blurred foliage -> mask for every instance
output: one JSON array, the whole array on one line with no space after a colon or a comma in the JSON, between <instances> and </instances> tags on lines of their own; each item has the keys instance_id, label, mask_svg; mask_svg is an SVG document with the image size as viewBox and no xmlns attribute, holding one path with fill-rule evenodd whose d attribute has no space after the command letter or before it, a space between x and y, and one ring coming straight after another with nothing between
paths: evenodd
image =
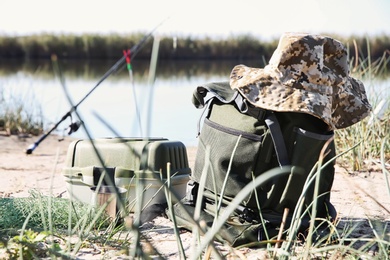
<instances>
[{"instance_id":1,"label":"blurred foliage","mask_svg":"<svg viewBox=\"0 0 390 260\"><path fill-rule=\"evenodd\" d=\"M137 44L146 34L136 33L127 35L113 34L106 35L90 34L77 35L69 34L58 35L50 34L40 34L25 36L0 36L0 57L5 58L28 59L50 59L52 54L56 54L59 59L115 59L122 54L123 50L128 49ZM172 59L176 60L185 59L205 59L209 60L218 59L252 59L268 61L277 45L278 40L263 41L251 35L243 35L239 36L232 36L222 39L221 38L215 39L208 37L195 39L190 37L168 37L160 36L160 41L159 60ZM384 55L390 55L390 36L386 35L381 35L374 37L367 38L363 36L352 36L347 38L334 35L329 35L344 43L348 48L351 56L360 59L367 57L370 53L370 59L375 60L379 59ZM151 54L152 41L150 38L137 55L137 59L149 59Z\"/></svg>"}]
</instances>

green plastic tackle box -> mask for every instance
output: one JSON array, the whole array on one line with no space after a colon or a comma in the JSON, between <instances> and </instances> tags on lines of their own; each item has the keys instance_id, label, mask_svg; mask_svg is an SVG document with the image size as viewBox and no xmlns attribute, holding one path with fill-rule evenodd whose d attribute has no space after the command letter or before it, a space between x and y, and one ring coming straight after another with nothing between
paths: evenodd
<instances>
[{"instance_id":1,"label":"green plastic tackle box","mask_svg":"<svg viewBox=\"0 0 390 260\"><path fill-rule=\"evenodd\" d=\"M171 189L179 199L185 197L186 187L191 171L189 167L186 148L183 143L176 141L171 141L161 138L144 139L128 138L102 138L93 140L77 140L72 142L69 146L64 168L62 172L65 179L70 198L78 200L86 203L92 203L93 193L93 187L100 185L115 186L126 189L126 198L129 204L130 211L134 211L135 204L139 202L139 192L143 192L143 196L142 207L153 204L162 203L166 202L166 197L162 183L167 182L167 175L172 176L169 180ZM102 177L103 172L106 177Z\"/></svg>"}]
</instances>

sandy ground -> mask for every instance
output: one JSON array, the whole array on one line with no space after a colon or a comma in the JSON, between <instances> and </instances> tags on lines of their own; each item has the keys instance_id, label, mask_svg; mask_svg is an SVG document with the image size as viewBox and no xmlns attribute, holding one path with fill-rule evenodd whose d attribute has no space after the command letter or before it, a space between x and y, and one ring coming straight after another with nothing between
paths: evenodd
<instances>
[{"instance_id":1,"label":"sandy ground","mask_svg":"<svg viewBox=\"0 0 390 260\"><path fill-rule=\"evenodd\" d=\"M30 189L37 189L45 194L63 197L67 197L65 182L61 172L66 157L68 146L73 139L69 138L59 142L57 136L49 136L29 156L25 152L27 147L38 139L37 137L23 139L16 136L10 136L0 135L0 198L9 197L28 197ZM379 171L379 162L367 162L373 171L352 173L340 167L336 167L336 174L331 197L331 201L338 212L340 220L340 226L360 223L357 233L368 234L373 233L367 219L377 219L380 223L390 225L390 195L386 185L385 175ZM179 258L177 251L177 244L173 232L150 233L157 242L154 247L166 257L172 259ZM172 223L167 219L159 217L150 225L170 227ZM193 165L196 152L196 148L187 148L190 166ZM191 233L183 232L182 236L188 250L191 239ZM87 257L79 259L91 259Z\"/></svg>"}]
</instances>

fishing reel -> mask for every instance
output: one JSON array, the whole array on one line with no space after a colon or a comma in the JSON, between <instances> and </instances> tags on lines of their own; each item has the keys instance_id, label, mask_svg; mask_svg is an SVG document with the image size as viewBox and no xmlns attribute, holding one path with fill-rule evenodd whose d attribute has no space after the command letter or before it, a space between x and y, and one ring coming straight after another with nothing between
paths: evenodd
<instances>
[{"instance_id":1,"label":"fishing reel","mask_svg":"<svg viewBox=\"0 0 390 260\"><path fill-rule=\"evenodd\" d=\"M83 123L82 121L78 120L75 122L73 122L73 119L71 114L69 114L71 122L72 123L68 126L69 127L63 130L66 131L64 130L68 129L68 135L70 135L78 130Z\"/></svg>"},{"instance_id":2,"label":"fishing reel","mask_svg":"<svg viewBox=\"0 0 390 260\"><path fill-rule=\"evenodd\" d=\"M69 129L68 134L69 135L70 135L78 130L83 123L82 121L78 121L71 123L68 128Z\"/></svg>"}]
</instances>

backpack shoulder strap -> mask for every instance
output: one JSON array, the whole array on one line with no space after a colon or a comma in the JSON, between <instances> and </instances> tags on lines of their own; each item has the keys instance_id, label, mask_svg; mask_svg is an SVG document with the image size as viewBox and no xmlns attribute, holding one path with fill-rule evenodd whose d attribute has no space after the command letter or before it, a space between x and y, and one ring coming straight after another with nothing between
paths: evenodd
<instances>
[{"instance_id":1,"label":"backpack shoulder strap","mask_svg":"<svg viewBox=\"0 0 390 260\"><path fill-rule=\"evenodd\" d=\"M278 121L275 115L272 111L268 111L267 116L266 114L265 122L267 125L270 131L271 137L273 141L275 151L279 164L280 167L285 166L290 164L288 156L286 147L282 133L279 122Z\"/></svg>"}]
</instances>

